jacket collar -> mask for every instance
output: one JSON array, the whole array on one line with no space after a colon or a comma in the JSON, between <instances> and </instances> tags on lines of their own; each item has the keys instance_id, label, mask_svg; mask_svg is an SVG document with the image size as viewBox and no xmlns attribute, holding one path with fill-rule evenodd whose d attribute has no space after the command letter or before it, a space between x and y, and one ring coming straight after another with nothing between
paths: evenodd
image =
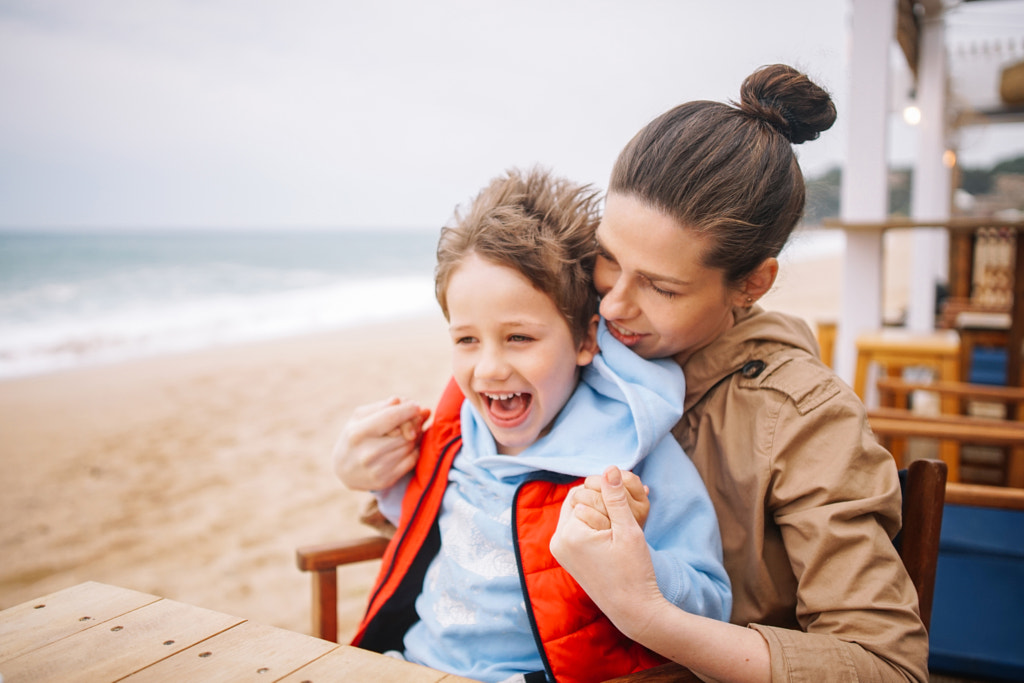
<instances>
[{"instance_id":1,"label":"jacket collar","mask_svg":"<svg viewBox=\"0 0 1024 683\"><path fill-rule=\"evenodd\" d=\"M710 344L692 355L683 367L686 383L686 394L684 410L688 410L701 400L708 391L725 378L739 371L749 362L755 360L767 361L768 357L783 349L796 348L818 356L817 343L809 327L802 319L783 313L766 311L756 304L749 309L736 309L735 314L735 324Z\"/></svg>"}]
</instances>

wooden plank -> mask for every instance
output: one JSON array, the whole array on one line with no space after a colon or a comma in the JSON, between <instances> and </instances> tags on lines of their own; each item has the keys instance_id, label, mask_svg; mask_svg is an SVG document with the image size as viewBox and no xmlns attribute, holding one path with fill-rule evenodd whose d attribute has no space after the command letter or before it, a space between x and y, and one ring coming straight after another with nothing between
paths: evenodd
<instances>
[{"instance_id":1,"label":"wooden plank","mask_svg":"<svg viewBox=\"0 0 1024 683\"><path fill-rule=\"evenodd\" d=\"M896 377L880 377L877 382L879 393L890 392L901 394L913 391L933 392L942 395L950 395L962 398L997 401L1024 402L1024 388L1011 386L988 385L957 382L938 381L934 382L919 382L909 381Z\"/></svg>"},{"instance_id":2,"label":"wooden plank","mask_svg":"<svg viewBox=\"0 0 1024 683\"><path fill-rule=\"evenodd\" d=\"M949 299L970 300L973 277L973 235L968 232L961 231L951 233L949 237Z\"/></svg>"},{"instance_id":3,"label":"wooden plank","mask_svg":"<svg viewBox=\"0 0 1024 683\"><path fill-rule=\"evenodd\" d=\"M338 683L350 681L375 681L381 683L388 681L407 683L472 683L469 679L445 673L350 646L342 645L283 679L280 683Z\"/></svg>"},{"instance_id":4,"label":"wooden plank","mask_svg":"<svg viewBox=\"0 0 1024 683\"><path fill-rule=\"evenodd\" d=\"M865 221L847 222L837 218L828 217L823 219L822 228L835 228L853 231L881 231L893 229L911 229L921 227L934 227L945 228L952 231L971 231L987 227L1004 227L1012 229L1024 229L1024 220L968 217L953 217L933 220L908 218L893 216L885 220L869 222Z\"/></svg>"},{"instance_id":5,"label":"wooden plank","mask_svg":"<svg viewBox=\"0 0 1024 683\"><path fill-rule=\"evenodd\" d=\"M101 623L157 601L159 597L131 590L94 582L86 582L9 608L0 612L0 662L14 658L95 626Z\"/></svg>"},{"instance_id":6,"label":"wooden plank","mask_svg":"<svg viewBox=\"0 0 1024 683\"><path fill-rule=\"evenodd\" d=\"M957 441L964 443L995 445L1024 445L1024 423L954 416L926 416L896 409L885 409L881 408L868 412L868 420L873 432L877 435L900 437L915 437Z\"/></svg>"},{"instance_id":7,"label":"wooden plank","mask_svg":"<svg viewBox=\"0 0 1024 683\"><path fill-rule=\"evenodd\" d=\"M1007 350L1007 383L1016 386L1024 386L1024 378L1021 373L1024 368L1021 355L1024 345L1024 236L1018 232L1015 243L1015 263L1011 320Z\"/></svg>"},{"instance_id":8,"label":"wooden plank","mask_svg":"<svg viewBox=\"0 0 1024 683\"><path fill-rule=\"evenodd\" d=\"M336 648L335 644L303 634L251 622L245 622L136 673L125 679L125 683L180 681L202 681L206 683L232 683L248 681L266 683L285 676Z\"/></svg>"},{"instance_id":9,"label":"wooden plank","mask_svg":"<svg viewBox=\"0 0 1024 683\"><path fill-rule=\"evenodd\" d=\"M1019 488L957 483L947 483L945 503L950 504L984 507L1024 511L1024 489Z\"/></svg>"},{"instance_id":10,"label":"wooden plank","mask_svg":"<svg viewBox=\"0 0 1024 683\"><path fill-rule=\"evenodd\" d=\"M88 682L119 680L158 661L174 655L244 621L240 618L169 600L158 600L133 611L113 617L88 629L3 663L2 673L7 681L30 683L35 681Z\"/></svg>"},{"instance_id":11,"label":"wooden plank","mask_svg":"<svg viewBox=\"0 0 1024 683\"><path fill-rule=\"evenodd\" d=\"M916 79L918 72L919 38L919 28L917 18L914 12L914 0L899 0L897 10L896 40L902 50L908 66Z\"/></svg>"}]
</instances>

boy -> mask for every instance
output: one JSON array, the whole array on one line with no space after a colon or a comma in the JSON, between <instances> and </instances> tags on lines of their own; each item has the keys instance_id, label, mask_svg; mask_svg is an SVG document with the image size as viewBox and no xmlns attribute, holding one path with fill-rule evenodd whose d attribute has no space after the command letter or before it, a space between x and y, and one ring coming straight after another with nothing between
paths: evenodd
<instances>
[{"instance_id":1,"label":"boy","mask_svg":"<svg viewBox=\"0 0 1024 683\"><path fill-rule=\"evenodd\" d=\"M582 478L612 465L639 473L650 483L655 515L645 522L661 592L684 609L727 620L731 600L714 510L696 470L668 432L681 416L684 380L677 363L643 361L611 336L596 317L597 303L590 276L594 258L595 198L588 189L534 170L526 174L511 172L493 181L440 237L435 290L452 335L454 382L441 400L432 426L423 433L415 469L391 488L376 493L383 513L397 524L364 620L352 644L379 651L396 650L409 660L482 681L546 675L551 680L603 680L665 661L622 636L551 556L548 547L564 499ZM633 490L634 513L644 523L649 503L644 489ZM411 438L419 437L418 420L402 426Z\"/></svg>"}]
</instances>

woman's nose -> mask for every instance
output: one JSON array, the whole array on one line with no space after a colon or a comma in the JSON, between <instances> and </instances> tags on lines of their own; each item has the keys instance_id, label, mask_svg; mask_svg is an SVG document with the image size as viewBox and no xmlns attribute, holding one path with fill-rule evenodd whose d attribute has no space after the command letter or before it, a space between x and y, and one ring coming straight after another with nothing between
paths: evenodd
<instances>
[{"instance_id":1,"label":"woman's nose","mask_svg":"<svg viewBox=\"0 0 1024 683\"><path fill-rule=\"evenodd\" d=\"M610 288L601 296L599 313L606 319L613 320L624 320L632 318L636 315L637 309L635 301L635 291L629 287L626 278L618 277Z\"/></svg>"}]
</instances>

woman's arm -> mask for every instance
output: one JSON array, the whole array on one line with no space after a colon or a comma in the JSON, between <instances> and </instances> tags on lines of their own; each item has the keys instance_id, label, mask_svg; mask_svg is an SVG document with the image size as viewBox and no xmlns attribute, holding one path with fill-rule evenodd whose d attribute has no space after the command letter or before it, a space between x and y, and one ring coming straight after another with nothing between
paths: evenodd
<instances>
[{"instance_id":1,"label":"woman's arm","mask_svg":"<svg viewBox=\"0 0 1024 683\"><path fill-rule=\"evenodd\" d=\"M803 630L752 624L768 640L778 678L801 673L819 679L843 676L850 680L927 681L928 636L919 616L915 589L891 540L901 526L900 497L897 469L891 455L877 443L866 420L863 406L849 388L843 388L837 395L811 409L786 400L780 404L775 423L769 427L773 435L771 455L771 483L765 505L780 534L796 583L795 616Z\"/></svg>"},{"instance_id":2,"label":"woman's arm","mask_svg":"<svg viewBox=\"0 0 1024 683\"><path fill-rule=\"evenodd\" d=\"M424 423L431 413L412 401L393 398L357 408L343 430L333 452L334 469L339 479L351 490L383 490L393 485L414 467L419 455L418 445Z\"/></svg>"},{"instance_id":3,"label":"woman's arm","mask_svg":"<svg viewBox=\"0 0 1024 683\"><path fill-rule=\"evenodd\" d=\"M583 520L592 518L593 507L583 504L579 515L572 495L563 506L557 529L551 541L551 553L579 583L598 606L625 635L664 656L685 666L700 676L723 681L770 681L771 676L768 646L756 631L689 613L678 608L663 597L659 589L645 535L630 510L621 474L616 467L606 471L601 482L601 496L609 519L609 529L595 529Z\"/></svg>"}]
</instances>

